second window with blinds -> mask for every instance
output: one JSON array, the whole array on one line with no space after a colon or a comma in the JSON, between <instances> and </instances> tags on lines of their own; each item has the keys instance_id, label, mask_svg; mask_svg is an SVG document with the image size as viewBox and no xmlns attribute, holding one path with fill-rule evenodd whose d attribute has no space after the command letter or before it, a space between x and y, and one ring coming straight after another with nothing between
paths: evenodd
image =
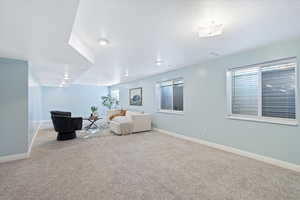
<instances>
[{"instance_id":1,"label":"second window with blinds","mask_svg":"<svg viewBox=\"0 0 300 200\"><path fill-rule=\"evenodd\" d=\"M179 79L170 80L158 83L157 85L158 101L159 109L157 109L161 112L176 113L183 113L183 98L184 86L184 82L182 78L177 78Z\"/></svg>"},{"instance_id":2,"label":"second window with blinds","mask_svg":"<svg viewBox=\"0 0 300 200\"><path fill-rule=\"evenodd\" d=\"M297 125L296 116L296 58L289 58L287 59L279 60L261 64L254 65L247 67L234 68L227 71L227 100L228 114L230 118L260 121L275 123Z\"/></svg>"}]
</instances>

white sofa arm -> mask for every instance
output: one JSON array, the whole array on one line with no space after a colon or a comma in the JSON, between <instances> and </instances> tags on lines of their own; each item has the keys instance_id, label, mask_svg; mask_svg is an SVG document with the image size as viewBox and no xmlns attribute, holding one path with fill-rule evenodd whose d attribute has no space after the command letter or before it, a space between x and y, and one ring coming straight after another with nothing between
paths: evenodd
<instances>
[{"instance_id":1,"label":"white sofa arm","mask_svg":"<svg viewBox=\"0 0 300 200\"><path fill-rule=\"evenodd\" d=\"M151 115L149 114L132 114L134 115L130 115L131 121L132 119L133 127L133 132L138 132L151 130Z\"/></svg>"}]
</instances>

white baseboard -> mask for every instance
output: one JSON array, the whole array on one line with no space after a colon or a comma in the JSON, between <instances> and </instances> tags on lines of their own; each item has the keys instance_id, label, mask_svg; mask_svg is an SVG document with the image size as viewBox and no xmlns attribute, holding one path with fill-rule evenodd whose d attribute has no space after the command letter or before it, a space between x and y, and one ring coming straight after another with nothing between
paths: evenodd
<instances>
[{"instance_id":1,"label":"white baseboard","mask_svg":"<svg viewBox=\"0 0 300 200\"><path fill-rule=\"evenodd\" d=\"M35 132L33 137L32 138L31 142L29 146L27 154L28 154L28 158L30 156L33 144L36 137L41 127L42 122L39 122L38 128L37 128L36 132Z\"/></svg>"},{"instance_id":2,"label":"white baseboard","mask_svg":"<svg viewBox=\"0 0 300 200\"><path fill-rule=\"evenodd\" d=\"M20 153L22 154L17 154L5 156L1 156L0 159L0 163L3 163L17 160L24 159L28 158L28 153Z\"/></svg>"},{"instance_id":3,"label":"white baseboard","mask_svg":"<svg viewBox=\"0 0 300 200\"><path fill-rule=\"evenodd\" d=\"M260 155L253 153L252 153L235 148L210 142L196 138L186 136L172 132L161 129L155 128L153 130L169 135L175 137L190 141L204 145L217 149L236 154L242 156L246 157L260 161L276 166L298 172L300 172L300 165L295 164L280 160L279 160L265 156Z\"/></svg>"},{"instance_id":4,"label":"white baseboard","mask_svg":"<svg viewBox=\"0 0 300 200\"><path fill-rule=\"evenodd\" d=\"M43 124L44 123L48 124L48 122L40 121L35 123L39 123L38 127L32 139L28 149L26 153L17 154L5 156L0 157L0 163L8 162L18 160L29 158L31 153L32 147L35 139L40 129L42 128Z\"/></svg>"},{"instance_id":5,"label":"white baseboard","mask_svg":"<svg viewBox=\"0 0 300 200\"><path fill-rule=\"evenodd\" d=\"M46 129L53 128L53 125L51 120L41 120L40 123L40 129Z\"/></svg>"}]
</instances>

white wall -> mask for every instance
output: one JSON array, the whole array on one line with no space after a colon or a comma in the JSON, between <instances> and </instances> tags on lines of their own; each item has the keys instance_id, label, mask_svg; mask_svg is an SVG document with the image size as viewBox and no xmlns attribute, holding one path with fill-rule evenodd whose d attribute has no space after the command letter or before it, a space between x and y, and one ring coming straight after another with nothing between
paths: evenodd
<instances>
[{"instance_id":1,"label":"white wall","mask_svg":"<svg viewBox=\"0 0 300 200\"><path fill-rule=\"evenodd\" d=\"M288 57L297 56L297 61L299 66L300 48L300 39L282 42L233 55L221 57L217 59L204 63L174 71L154 76L141 80L119 85L112 86L111 89L120 89L120 101L123 108L134 110L142 110L153 114L153 126L163 129L185 135L198 138L236 148L250 152L286 161L293 163L300 164L300 127L245 121L226 119L226 68L235 67L258 63ZM180 115L157 113L155 86L156 82L179 77L183 77L185 82L184 95L184 115ZM143 106L129 106L128 89L136 87L143 87ZM300 108L297 106L297 118L300 119ZM297 75L299 80L299 72Z\"/></svg>"}]
</instances>

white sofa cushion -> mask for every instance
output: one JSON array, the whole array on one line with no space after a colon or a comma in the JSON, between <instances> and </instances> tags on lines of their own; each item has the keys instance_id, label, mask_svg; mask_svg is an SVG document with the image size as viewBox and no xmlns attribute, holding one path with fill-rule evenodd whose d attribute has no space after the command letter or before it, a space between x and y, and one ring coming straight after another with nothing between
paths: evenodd
<instances>
[{"instance_id":1,"label":"white sofa cushion","mask_svg":"<svg viewBox=\"0 0 300 200\"><path fill-rule=\"evenodd\" d=\"M124 122L131 121L131 118L127 116L116 116L118 117L114 117L112 120L112 121L120 123Z\"/></svg>"},{"instance_id":2,"label":"white sofa cushion","mask_svg":"<svg viewBox=\"0 0 300 200\"><path fill-rule=\"evenodd\" d=\"M126 116L138 115L142 115L144 113L139 112L127 111L126 112Z\"/></svg>"},{"instance_id":3,"label":"white sofa cushion","mask_svg":"<svg viewBox=\"0 0 300 200\"><path fill-rule=\"evenodd\" d=\"M119 122L115 121L111 121L110 124L111 131L112 131L118 135L124 135L131 134L133 129L133 126L132 121L126 120L120 120Z\"/></svg>"}]
</instances>

